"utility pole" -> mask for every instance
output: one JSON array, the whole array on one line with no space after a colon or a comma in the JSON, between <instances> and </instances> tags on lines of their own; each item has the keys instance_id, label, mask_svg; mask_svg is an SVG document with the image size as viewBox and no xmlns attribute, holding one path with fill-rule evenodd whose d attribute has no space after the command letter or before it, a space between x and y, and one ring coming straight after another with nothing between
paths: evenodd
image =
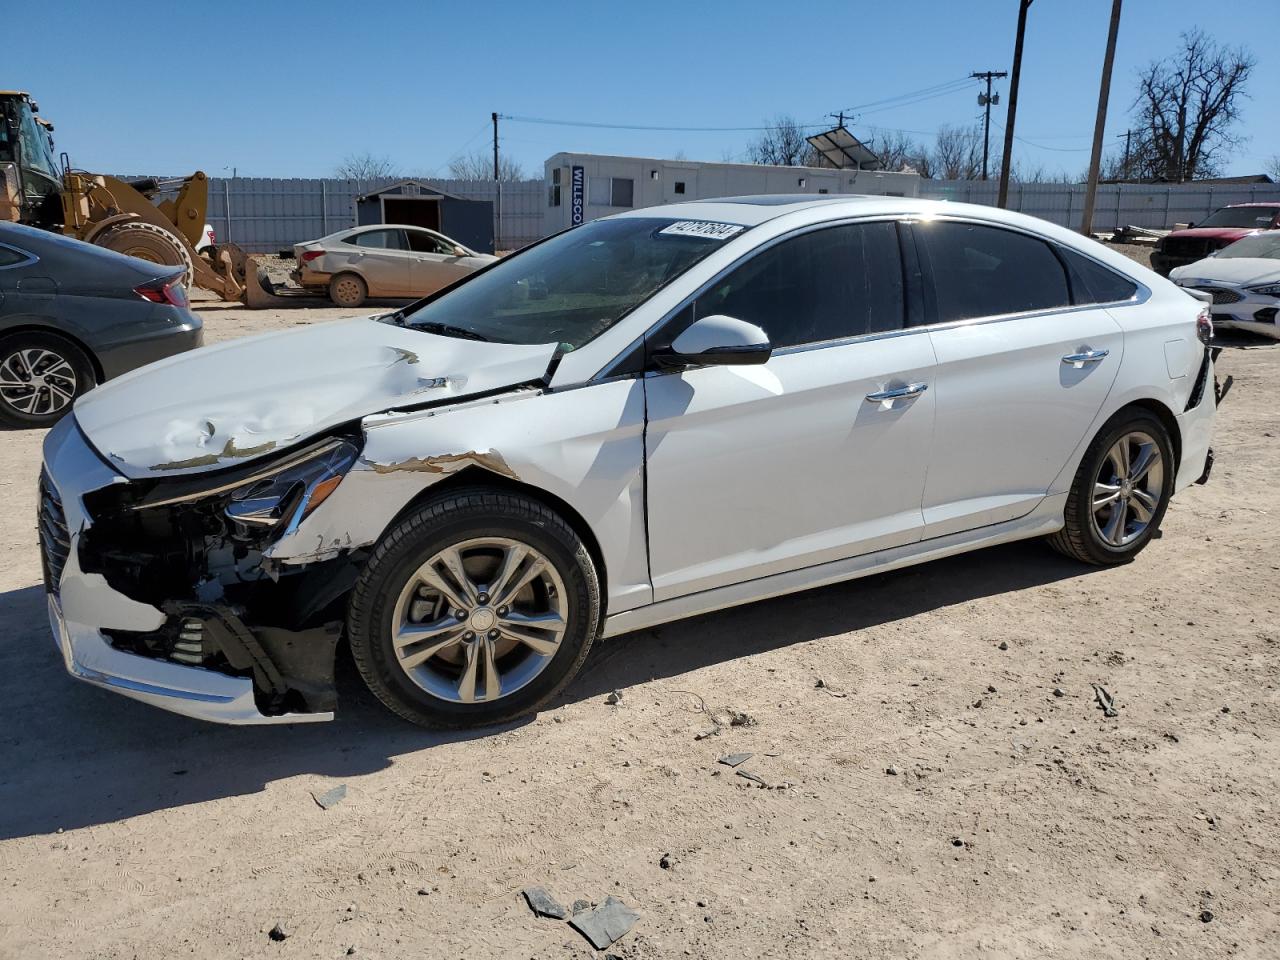
<instances>
[{"instance_id":1,"label":"utility pole","mask_svg":"<svg viewBox=\"0 0 1280 960\"><path fill-rule=\"evenodd\" d=\"M999 102L999 95L992 96L992 79L1007 77L1008 73L1000 71L973 72L970 77L986 81L986 94L979 94L978 103L984 107L984 131L982 177L983 182L988 179L989 136L990 122L990 111L992 104Z\"/></svg>"},{"instance_id":2,"label":"utility pole","mask_svg":"<svg viewBox=\"0 0 1280 960\"><path fill-rule=\"evenodd\" d=\"M1007 115L1005 128L1001 172L997 203L1000 208L1007 208L1008 190L1012 164L1011 159L1019 84L1027 15L1028 10L1033 0L1020 0Z\"/></svg>"},{"instance_id":3,"label":"utility pole","mask_svg":"<svg viewBox=\"0 0 1280 960\"><path fill-rule=\"evenodd\" d=\"M1099 97L1081 228L1081 232L1087 236L1092 232L1092 223L1098 180L1113 64L1122 4L1122 0L1113 0L1107 44L1101 79Z\"/></svg>"},{"instance_id":4,"label":"utility pole","mask_svg":"<svg viewBox=\"0 0 1280 960\"><path fill-rule=\"evenodd\" d=\"M1123 178L1126 180L1132 179L1130 169L1131 144L1132 130L1128 129L1124 135L1125 142L1125 146L1123 164Z\"/></svg>"},{"instance_id":5,"label":"utility pole","mask_svg":"<svg viewBox=\"0 0 1280 960\"><path fill-rule=\"evenodd\" d=\"M496 111L491 113L493 129L493 178L495 182L496 197L494 227L494 253L499 249L499 240L501 224L501 187L499 157L499 138L498 127L499 115Z\"/></svg>"}]
</instances>

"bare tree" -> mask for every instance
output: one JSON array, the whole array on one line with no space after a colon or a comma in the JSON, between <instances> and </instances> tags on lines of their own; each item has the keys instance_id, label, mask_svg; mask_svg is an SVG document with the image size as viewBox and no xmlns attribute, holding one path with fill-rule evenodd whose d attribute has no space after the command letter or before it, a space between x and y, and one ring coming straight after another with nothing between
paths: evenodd
<instances>
[{"instance_id":1,"label":"bare tree","mask_svg":"<svg viewBox=\"0 0 1280 960\"><path fill-rule=\"evenodd\" d=\"M1280 182L1280 154L1274 154L1267 163L1265 172L1270 176L1273 181Z\"/></svg>"},{"instance_id":2,"label":"bare tree","mask_svg":"<svg viewBox=\"0 0 1280 960\"><path fill-rule=\"evenodd\" d=\"M334 168L334 177L361 181L390 178L399 176L398 168L388 155L377 156L367 151L360 154L349 155Z\"/></svg>"},{"instance_id":3,"label":"bare tree","mask_svg":"<svg viewBox=\"0 0 1280 960\"><path fill-rule=\"evenodd\" d=\"M779 115L748 145L746 153L750 162L758 164L790 166L817 166L819 161L817 153L807 141L802 126L790 115Z\"/></svg>"},{"instance_id":4,"label":"bare tree","mask_svg":"<svg viewBox=\"0 0 1280 960\"><path fill-rule=\"evenodd\" d=\"M976 179L981 172L982 136L979 126L966 128L943 125L937 131L931 159L932 175L942 179Z\"/></svg>"},{"instance_id":5,"label":"bare tree","mask_svg":"<svg viewBox=\"0 0 1280 960\"><path fill-rule=\"evenodd\" d=\"M1130 157L1130 165L1140 176L1161 178L1176 182L1211 176L1218 172L1220 155L1243 140L1234 130L1245 88L1256 61L1244 47L1227 48L1197 29L1181 34L1182 47L1173 57L1154 61L1140 74L1133 112L1139 130Z\"/></svg>"},{"instance_id":6,"label":"bare tree","mask_svg":"<svg viewBox=\"0 0 1280 960\"><path fill-rule=\"evenodd\" d=\"M492 153L481 148L469 154L456 156L450 160L448 165L450 178L466 180L493 180L493 168ZM499 155L498 181L515 181L525 179L524 171L518 162L505 155Z\"/></svg>"},{"instance_id":7,"label":"bare tree","mask_svg":"<svg viewBox=\"0 0 1280 960\"><path fill-rule=\"evenodd\" d=\"M896 172L907 170L912 170L925 175L921 169L923 157L926 152L922 146L903 131L884 131L881 135L867 142L868 149L879 157L887 171Z\"/></svg>"}]
</instances>

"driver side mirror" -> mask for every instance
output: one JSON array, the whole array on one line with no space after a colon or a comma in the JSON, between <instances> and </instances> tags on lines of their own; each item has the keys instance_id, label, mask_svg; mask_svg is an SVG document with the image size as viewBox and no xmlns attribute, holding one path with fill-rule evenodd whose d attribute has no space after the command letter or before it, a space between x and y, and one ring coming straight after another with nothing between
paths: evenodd
<instances>
[{"instance_id":1,"label":"driver side mirror","mask_svg":"<svg viewBox=\"0 0 1280 960\"><path fill-rule=\"evenodd\" d=\"M717 314L698 319L677 336L669 347L655 351L654 360L660 366L670 368L674 367L764 364L769 360L773 348L767 335L759 326L731 317Z\"/></svg>"}]
</instances>

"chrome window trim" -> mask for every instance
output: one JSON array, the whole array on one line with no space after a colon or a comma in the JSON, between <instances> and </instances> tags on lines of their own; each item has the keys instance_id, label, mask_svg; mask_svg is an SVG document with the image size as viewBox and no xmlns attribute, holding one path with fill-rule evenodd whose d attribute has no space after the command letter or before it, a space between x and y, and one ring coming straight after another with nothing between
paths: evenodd
<instances>
[{"instance_id":1,"label":"chrome window trim","mask_svg":"<svg viewBox=\"0 0 1280 960\"><path fill-rule=\"evenodd\" d=\"M941 214L926 217L913 213L849 216L802 226L764 242L705 282L622 350L586 382L594 383L615 378L613 368L639 346L648 335L662 327L727 275L756 256L783 242L808 233L833 227L861 223L892 222L909 226L924 222L949 221L1008 230L1050 245L1064 247L1134 284L1137 288L1135 295L1125 300L1072 305L1006 314L990 315L914 326L779 348L771 356L781 356L923 333L1029 318L1145 304L1153 296L1150 288L1139 280L1114 268L1083 251L1019 226L972 216Z\"/></svg>"},{"instance_id":2,"label":"chrome window trim","mask_svg":"<svg viewBox=\"0 0 1280 960\"><path fill-rule=\"evenodd\" d=\"M4 265L0 265L0 269L12 269L27 266L39 262L40 257L26 250L11 245L6 243L0 243L0 248L14 252L27 258L27 259L11 264Z\"/></svg>"}]
</instances>

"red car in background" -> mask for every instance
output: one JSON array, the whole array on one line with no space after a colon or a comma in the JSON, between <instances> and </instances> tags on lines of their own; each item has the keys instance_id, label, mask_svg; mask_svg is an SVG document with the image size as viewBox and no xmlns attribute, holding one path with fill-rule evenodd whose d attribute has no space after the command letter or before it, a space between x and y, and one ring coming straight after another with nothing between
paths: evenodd
<instances>
[{"instance_id":1,"label":"red car in background","mask_svg":"<svg viewBox=\"0 0 1280 960\"><path fill-rule=\"evenodd\" d=\"M1221 208L1199 223L1189 228L1171 232L1157 243L1151 255L1151 267L1162 276L1168 276L1171 269L1203 259L1254 231L1280 228L1280 202L1266 202L1233 205Z\"/></svg>"}]
</instances>

